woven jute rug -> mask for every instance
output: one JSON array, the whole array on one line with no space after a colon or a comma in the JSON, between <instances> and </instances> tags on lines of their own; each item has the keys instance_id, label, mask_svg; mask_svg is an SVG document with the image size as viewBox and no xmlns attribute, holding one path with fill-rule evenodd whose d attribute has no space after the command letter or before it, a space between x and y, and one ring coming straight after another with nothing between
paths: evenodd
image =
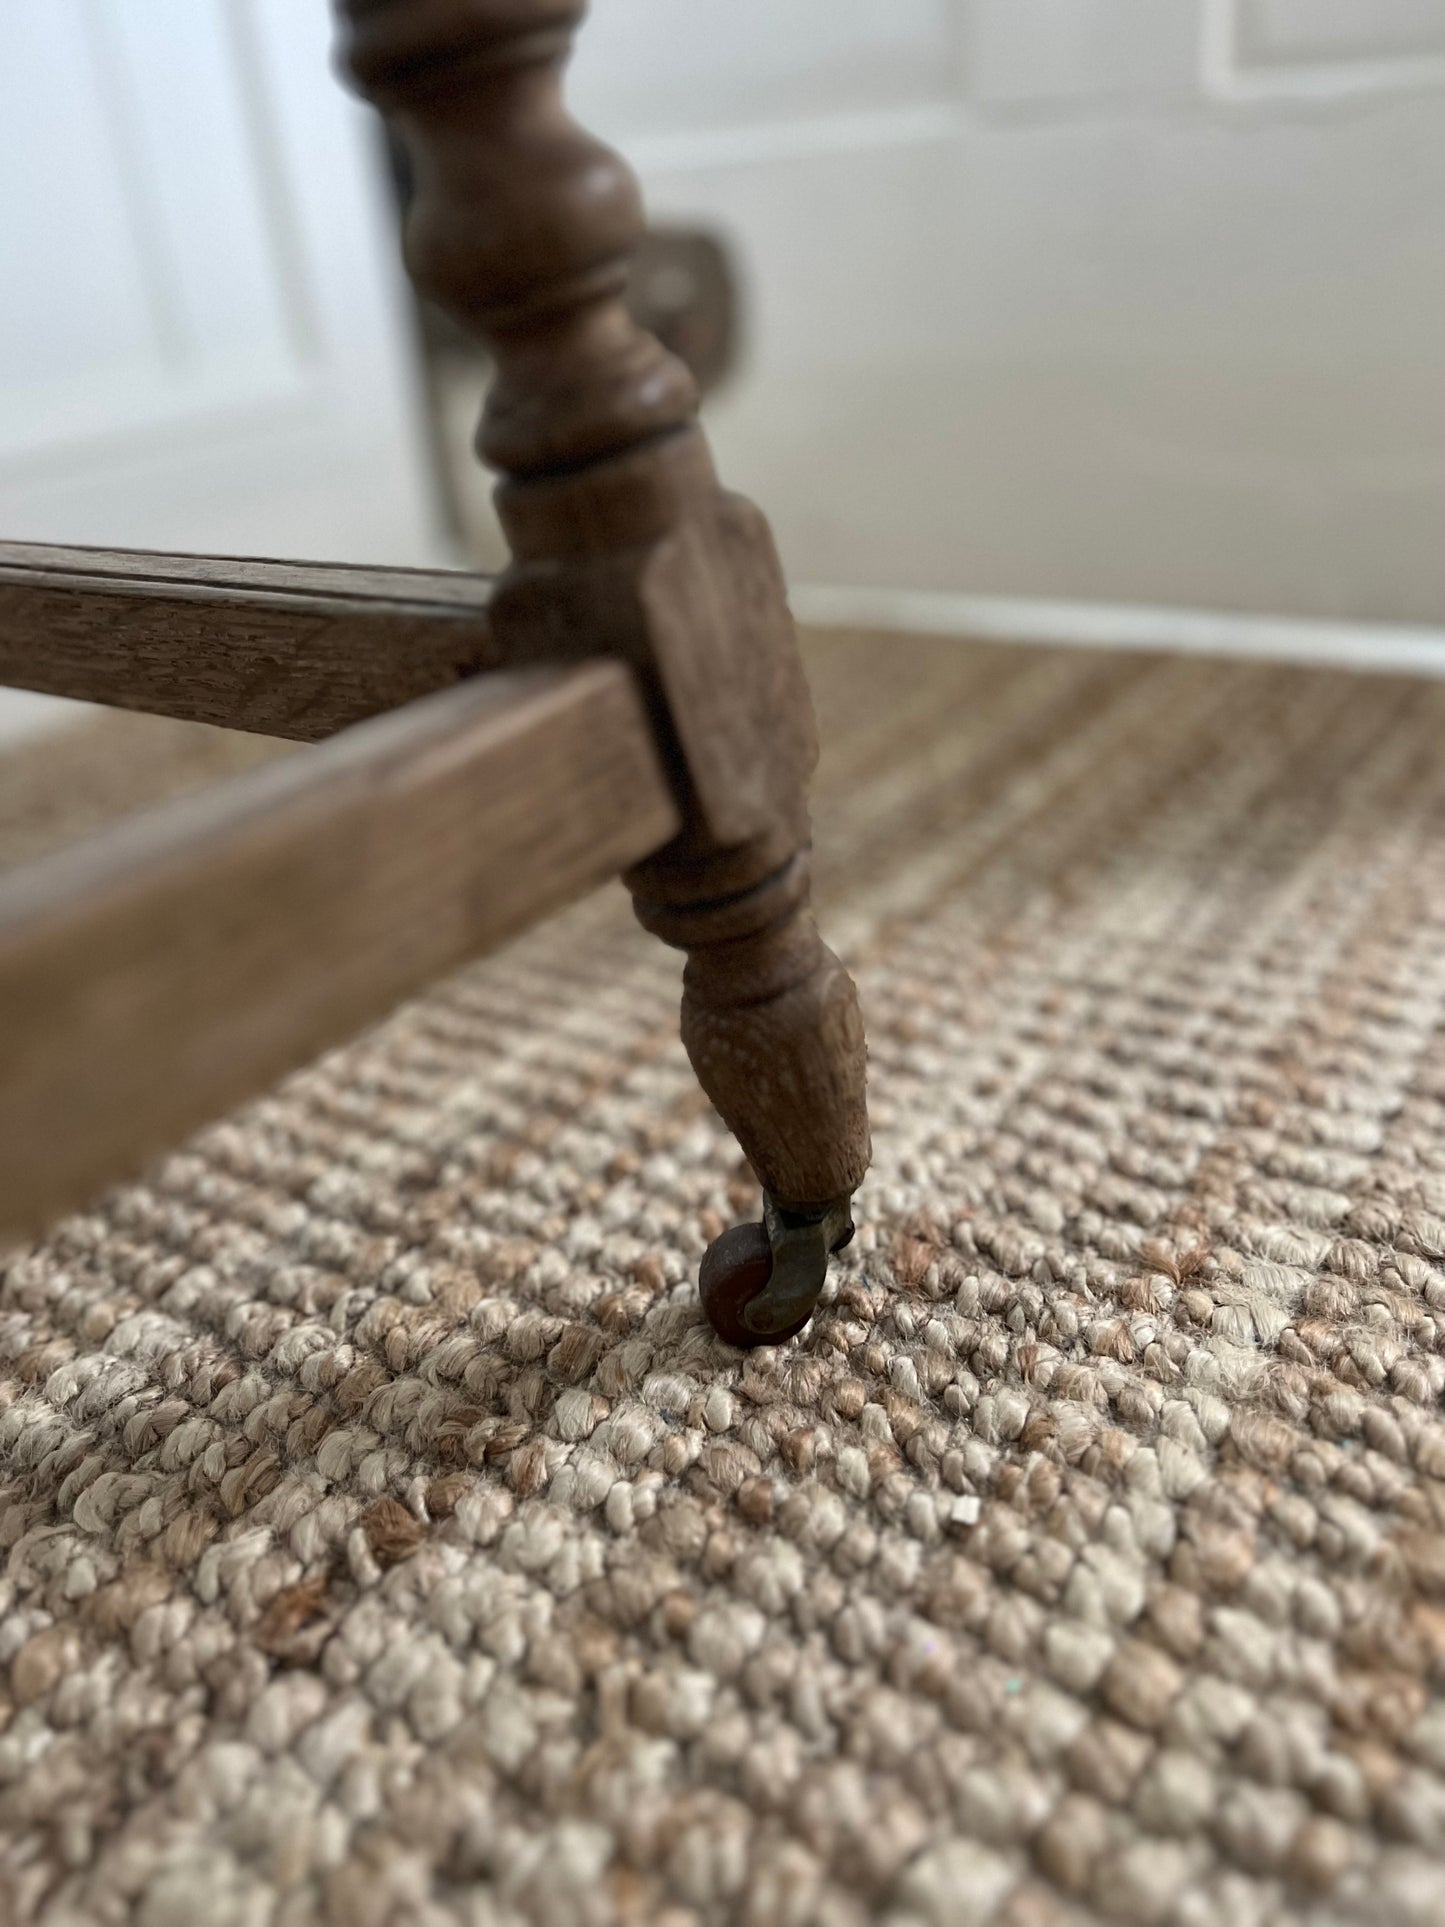
<instances>
[{"instance_id":1,"label":"woven jute rug","mask_svg":"<svg viewBox=\"0 0 1445 1927\"><path fill-rule=\"evenodd\" d=\"M636 931L617 888L450 982L9 1261L0 1302L4 1579L0 1600L0 1920L152 1927L595 1927L643 1921L674 1927L1039 1927L1096 1920L1203 1927L1445 1920L1445 986L1445 688L1303 670L832 636L810 654L828 748L817 810L825 925L857 969L868 1016L877 1165L859 1202L862 1231L803 1338L744 1358L710 1336L692 1282L706 1239L757 1202L735 1148L698 1094L675 1038L678 960ZM193 781L206 763L194 733L115 721L93 743L144 743L145 783L165 788L165 742ZM41 788L68 780L65 747L30 754Z\"/></svg>"}]
</instances>

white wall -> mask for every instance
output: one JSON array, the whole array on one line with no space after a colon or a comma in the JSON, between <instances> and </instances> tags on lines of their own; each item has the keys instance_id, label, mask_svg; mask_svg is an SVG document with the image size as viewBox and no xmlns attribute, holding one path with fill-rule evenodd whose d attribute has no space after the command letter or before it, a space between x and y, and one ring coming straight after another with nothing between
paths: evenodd
<instances>
[{"instance_id":1,"label":"white wall","mask_svg":"<svg viewBox=\"0 0 1445 1927\"><path fill-rule=\"evenodd\" d=\"M436 559L437 548L395 235L383 193L374 117L344 94L333 73L326 0L0 0L0 535L20 539L418 562Z\"/></svg>"},{"instance_id":2,"label":"white wall","mask_svg":"<svg viewBox=\"0 0 1445 1927\"><path fill-rule=\"evenodd\" d=\"M653 212L711 222L733 238L751 297L748 370L711 416L726 475L768 508L793 576L813 581L1435 621L1445 612L1445 0L596 0L574 65L573 103L638 162Z\"/></svg>"}]
</instances>

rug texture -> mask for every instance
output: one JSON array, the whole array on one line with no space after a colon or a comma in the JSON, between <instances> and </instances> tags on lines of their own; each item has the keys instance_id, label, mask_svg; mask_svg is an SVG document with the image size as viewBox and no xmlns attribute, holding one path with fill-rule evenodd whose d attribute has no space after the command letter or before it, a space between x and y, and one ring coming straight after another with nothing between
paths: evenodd
<instances>
[{"instance_id":1,"label":"rug texture","mask_svg":"<svg viewBox=\"0 0 1445 1927\"><path fill-rule=\"evenodd\" d=\"M656 1921L670 1927L1058 1927L1091 1921L1207 1927L1445 1921L1445 756L1445 688L1294 669L832 636L810 650L828 750L818 809L823 921L859 975L869 1027L876 1167L859 1201L861 1233L800 1340L744 1357L711 1337L693 1283L705 1241L757 1202L748 1172L694 1085L675 1037L679 961L639 933L615 888L449 983L8 1261L0 1301L0 1920L51 1927L595 1927ZM35 780L59 782L75 749L49 749Z\"/></svg>"}]
</instances>

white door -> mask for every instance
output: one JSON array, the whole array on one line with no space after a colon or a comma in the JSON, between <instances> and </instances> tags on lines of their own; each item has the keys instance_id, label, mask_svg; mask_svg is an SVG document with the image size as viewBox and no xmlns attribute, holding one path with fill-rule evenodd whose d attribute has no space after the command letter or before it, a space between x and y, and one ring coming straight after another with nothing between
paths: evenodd
<instances>
[{"instance_id":1,"label":"white door","mask_svg":"<svg viewBox=\"0 0 1445 1927\"><path fill-rule=\"evenodd\" d=\"M416 563L440 559L394 237L389 224L374 117L344 95L330 68L330 24L325 0L0 0L0 535L13 538Z\"/></svg>"},{"instance_id":2,"label":"white door","mask_svg":"<svg viewBox=\"0 0 1445 1927\"><path fill-rule=\"evenodd\" d=\"M1428 621L1445 621L1445 0L595 0L575 64L573 101L639 163L653 212L711 224L733 242L751 310L746 366L711 412L725 475L767 507L795 581Z\"/></svg>"}]
</instances>

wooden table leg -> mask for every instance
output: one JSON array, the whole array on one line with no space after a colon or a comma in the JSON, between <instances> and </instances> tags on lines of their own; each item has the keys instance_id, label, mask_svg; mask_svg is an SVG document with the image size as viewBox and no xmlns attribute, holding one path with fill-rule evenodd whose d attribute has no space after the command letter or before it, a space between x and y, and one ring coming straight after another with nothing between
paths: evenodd
<instances>
[{"instance_id":1,"label":"wooden table leg","mask_svg":"<svg viewBox=\"0 0 1445 1927\"><path fill-rule=\"evenodd\" d=\"M688 371L630 318L624 299L630 257L643 228L639 194L627 166L568 117L560 77L585 0L339 0L348 70L406 143L415 173L404 248L412 278L485 343L497 367L479 435L479 452L502 476L497 502L514 554L490 605L494 636L513 662L615 650L640 670L686 825L678 839L627 876L643 924L686 952L682 1036L700 1080L749 1158L768 1198L764 1226L725 1235L703 1266L704 1303L716 1327L736 1343L773 1342L806 1322L823 1284L827 1254L850 1235L849 1200L869 1164L862 1025L852 981L818 935L809 906L807 784L816 755L812 717L772 539L759 512L719 488L696 417L697 399Z\"/></svg>"}]
</instances>

